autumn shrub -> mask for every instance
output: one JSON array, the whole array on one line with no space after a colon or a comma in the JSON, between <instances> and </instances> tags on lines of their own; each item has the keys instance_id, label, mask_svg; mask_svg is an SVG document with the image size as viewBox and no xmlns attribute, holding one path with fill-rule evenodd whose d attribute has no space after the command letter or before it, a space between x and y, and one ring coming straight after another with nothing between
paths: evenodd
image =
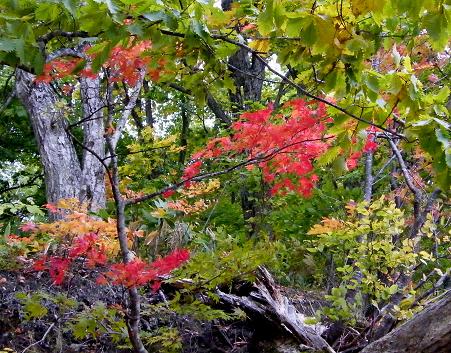
<instances>
[{"instance_id":1,"label":"autumn shrub","mask_svg":"<svg viewBox=\"0 0 451 353\"><path fill-rule=\"evenodd\" d=\"M398 288L398 280L401 274L411 275L422 262L426 264L434 260L432 254L425 251L415 251L419 240L409 238L405 212L397 207L393 201L387 201L384 196L369 204L365 202L347 204L348 215L345 219L325 218L320 223L313 226L308 233L312 238L305 241L305 249L316 256L331 255L336 269L335 273L340 285L332 290L326 297L331 303L330 307L324 309L322 313L334 320L347 320L355 322L367 308L362 308L366 303L378 309L393 295L400 292L415 297L415 291L412 287L404 288ZM348 296L350 291L360 294L350 300ZM400 311L410 309L408 305L396 308ZM425 237L429 236L427 228L423 227Z\"/></svg>"}]
</instances>

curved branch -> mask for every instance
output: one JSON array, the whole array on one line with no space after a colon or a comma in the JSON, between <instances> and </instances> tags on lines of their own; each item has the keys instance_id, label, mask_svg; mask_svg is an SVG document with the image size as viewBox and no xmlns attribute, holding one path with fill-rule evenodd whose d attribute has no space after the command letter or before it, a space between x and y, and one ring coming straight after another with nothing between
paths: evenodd
<instances>
[{"instance_id":1,"label":"curved branch","mask_svg":"<svg viewBox=\"0 0 451 353\"><path fill-rule=\"evenodd\" d=\"M200 181L214 177L230 173L231 172L253 164L269 161L275 156L280 153L289 148L302 143L309 142L320 141L329 139L334 137L326 137L314 139L309 139L289 144L275 150L266 155L261 155L236 164L230 167L220 171L206 173L202 173L189 178L186 178L178 182L168 186L160 190L143 196L125 200L126 205L130 205L139 203L153 198L161 195L168 191L175 190L181 187L187 182L196 181Z\"/></svg>"}]
</instances>

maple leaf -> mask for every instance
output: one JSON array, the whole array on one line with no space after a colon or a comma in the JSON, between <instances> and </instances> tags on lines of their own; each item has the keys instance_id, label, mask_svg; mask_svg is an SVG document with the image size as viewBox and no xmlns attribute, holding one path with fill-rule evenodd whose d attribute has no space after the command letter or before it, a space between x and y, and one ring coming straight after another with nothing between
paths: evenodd
<instances>
[{"instance_id":1,"label":"maple leaf","mask_svg":"<svg viewBox=\"0 0 451 353\"><path fill-rule=\"evenodd\" d=\"M363 151L366 152L373 152L377 149L378 145L374 140L374 136L369 136L364 146Z\"/></svg>"},{"instance_id":2,"label":"maple leaf","mask_svg":"<svg viewBox=\"0 0 451 353\"><path fill-rule=\"evenodd\" d=\"M185 249L176 249L168 255L151 263L150 266L155 269L156 269L159 275L162 275L170 273L173 270L178 267L189 259L190 255L189 250Z\"/></svg>"},{"instance_id":3,"label":"maple leaf","mask_svg":"<svg viewBox=\"0 0 451 353\"><path fill-rule=\"evenodd\" d=\"M199 160L192 163L186 168L185 169L183 177L185 179L190 179L199 174L201 166L202 166L202 161Z\"/></svg>"},{"instance_id":4,"label":"maple leaf","mask_svg":"<svg viewBox=\"0 0 451 353\"><path fill-rule=\"evenodd\" d=\"M127 263L112 264L107 272L102 275L114 285L122 285L126 287L140 286L149 282L158 281L158 277L169 273L173 270L178 267L189 259L189 251L186 249L176 249L168 255L151 263L147 263L142 260L137 258ZM98 277L98 282L105 283L105 281L102 277Z\"/></svg>"},{"instance_id":5,"label":"maple leaf","mask_svg":"<svg viewBox=\"0 0 451 353\"><path fill-rule=\"evenodd\" d=\"M74 241L74 243L69 252L69 257L74 258L87 253L90 248L94 245L98 238L97 234L95 233L87 233L87 234L77 237Z\"/></svg>"},{"instance_id":6,"label":"maple leaf","mask_svg":"<svg viewBox=\"0 0 451 353\"><path fill-rule=\"evenodd\" d=\"M168 198L172 196L175 192L174 190L168 190L164 192L163 192L162 196L165 198Z\"/></svg>"},{"instance_id":7,"label":"maple leaf","mask_svg":"<svg viewBox=\"0 0 451 353\"><path fill-rule=\"evenodd\" d=\"M33 266L32 266L34 270L39 271L43 271L47 269L46 262L47 264L47 258L48 257L44 256L34 262Z\"/></svg>"},{"instance_id":8,"label":"maple leaf","mask_svg":"<svg viewBox=\"0 0 451 353\"><path fill-rule=\"evenodd\" d=\"M161 288L161 281L155 281L151 286L151 288L150 286L152 292L155 293Z\"/></svg>"},{"instance_id":9,"label":"maple leaf","mask_svg":"<svg viewBox=\"0 0 451 353\"><path fill-rule=\"evenodd\" d=\"M349 158L346 162L346 167L347 165L348 170L352 170L356 168L358 164L358 160L361 158L362 154L361 150L356 152L352 153Z\"/></svg>"}]
</instances>

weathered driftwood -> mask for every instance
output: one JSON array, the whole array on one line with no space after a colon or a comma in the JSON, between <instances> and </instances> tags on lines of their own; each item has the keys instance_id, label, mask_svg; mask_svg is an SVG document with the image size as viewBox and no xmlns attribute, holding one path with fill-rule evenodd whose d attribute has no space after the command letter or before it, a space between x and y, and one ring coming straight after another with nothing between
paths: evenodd
<instances>
[{"instance_id":1,"label":"weathered driftwood","mask_svg":"<svg viewBox=\"0 0 451 353\"><path fill-rule=\"evenodd\" d=\"M238 296L218 291L219 297L226 303L232 306L238 306L248 314L261 317L283 328L302 344L317 350L331 353L335 352L329 344L316 332L314 328L305 324L303 318L304 318L290 302L280 291L277 287L271 275L263 266L258 272L257 280L255 284L255 290L251 292L248 296Z\"/></svg>"},{"instance_id":2,"label":"weathered driftwood","mask_svg":"<svg viewBox=\"0 0 451 353\"><path fill-rule=\"evenodd\" d=\"M384 353L407 352L438 353L446 353L451 351L451 291L447 291L440 300L428 306L409 320L386 335L364 348L360 353Z\"/></svg>"}]
</instances>

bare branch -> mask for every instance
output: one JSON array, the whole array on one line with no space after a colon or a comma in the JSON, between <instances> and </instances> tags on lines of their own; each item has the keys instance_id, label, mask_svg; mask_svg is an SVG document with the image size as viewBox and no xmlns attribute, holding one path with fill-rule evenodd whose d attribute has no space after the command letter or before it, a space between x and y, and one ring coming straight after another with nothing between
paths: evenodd
<instances>
[{"instance_id":1,"label":"bare branch","mask_svg":"<svg viewBox=\"0 0 451 353\"><path fill-rule=\"evenodd\" d=\"M119 177L117 157L114 156L115 152L112 137L107 136L106 141L109 152L112 157L111 161L112 167L112 180L111 185L116 208L116 223L117 231L123 262L126 264L132 261L134 257L133 253L128 249L125 215L125 207L126 205L119 188ZM128 306L127 320L126 320L129 337L132 345L136 353L148 353L143 344L139 335L140 330L139 326L140 322L140 298L136 286L128 288L129 298L130 302Z\"/></svg>"},{"instance_id":2,"label":"bare branch","mask_svg":"<svg viewBox=\"0 0 451 353\"><path fill-rule=\"evenodd\" d=\"M123 130L135 106L142 87L145 74L145 70L140 70L140 76L135 86L131 88L129 95L128 103L126 105L122 113L122 115L115 127L115 131L111 139L113 149L114 151L119 140Z\"/></svg>"},{"instance_id":3,"label":"bare branch","mask_svg":"<svg viewBox=\"0 0 451 353\"><path fill-rule=\"evenodd\" d=\"M220 105L212 95L208 92L207 93L207 104L210 109L216 117L218 120L222 121L225 125L229 126L231 124L232 120L227 115L224 111ZM175 83L169 83L169 87L176 89L176 90L185 94L190 95L192 94L190 90L188 90L181 86Z\"/></svg>"},{"instance_id":4,"label":"bare branch","mask_svg":"<svg viewBox=\"0 0 451 353\"><path fill-rule=\"evenodd\" d=\"M28 346L23 350L22 349L22 353L24 353L28 350L34 346L35 346L43 342L45 342L44 341L52 329L55 325L55 323L52 323L46 331L43 336L40 340L33 343Z\"/></svg>"},{"instance_id":5,"label":"bare branch","mask_svg":"<svg viewBox=\"0 0 451 353\"><path fill-rule=\"evenodd\" d=\"M54 38L58 37L73 38L85 38L90 37L88 33L84 31L78 31L70 32L58 30L57 30L50 32L38 38L37 41L46 43L53 39Z\"/></svg>"},{"instance_id":6,"label":"bare branch","mask_svg":"<svg viewBox=\"0 0 451 353\"><path fill-rule=\"evenodd\" d=\"M0 194L1 194L14 190L22 188L36 185L36 186L40 185L35 183L36 181L44 176L44 174L40 174L35 176L27 182L22 184L16 185L9 187L5 187L7 188L0 189Z\"/></svg>"}]
</instances>

